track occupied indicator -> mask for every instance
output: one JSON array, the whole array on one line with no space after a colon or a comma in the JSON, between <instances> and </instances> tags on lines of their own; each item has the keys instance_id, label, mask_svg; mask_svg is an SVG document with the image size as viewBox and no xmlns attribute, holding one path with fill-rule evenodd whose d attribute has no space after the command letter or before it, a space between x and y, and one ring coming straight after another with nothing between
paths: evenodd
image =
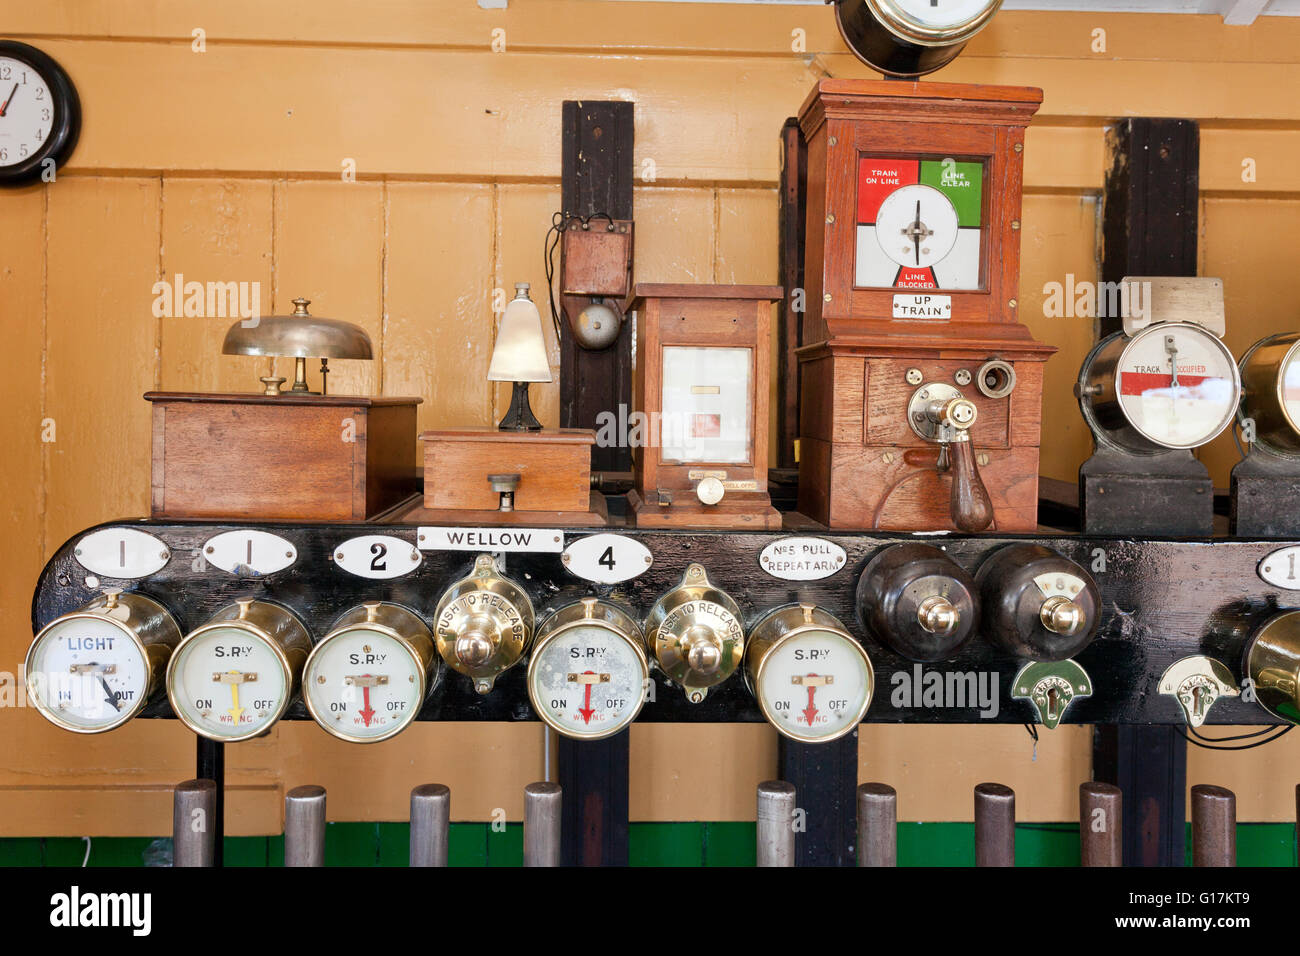
<instances>
[{"instance_id":1,"label":"track occupied indicator","mask_svg":"<svg viewBox=\"0 0 1300 956\"><path fill-rule=\"evenodd\" d=\"M984 163L951 159L917 159L863 156L859 160L855 286L871 288L971 290L981 289L981 270Z\"/></svg>"}]
</instances>

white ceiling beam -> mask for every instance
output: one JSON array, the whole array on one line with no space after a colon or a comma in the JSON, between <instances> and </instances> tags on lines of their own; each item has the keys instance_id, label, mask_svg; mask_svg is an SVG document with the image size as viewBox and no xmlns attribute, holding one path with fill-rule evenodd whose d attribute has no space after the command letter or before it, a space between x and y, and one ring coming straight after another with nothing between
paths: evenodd
<instances>
[{"instance_id":1,"label":"white ceiling beam","mask_svg":"<svg viewBox=\"0 0 1300 956\"><path fill-rule=\"evenodd\" d=\"M1228 25L1251 25L1265 10L1269 4L1270 0L1233 0L1225 5L1229 8L1223 12L1224 23Z\"/></svg>"}]
</instances>

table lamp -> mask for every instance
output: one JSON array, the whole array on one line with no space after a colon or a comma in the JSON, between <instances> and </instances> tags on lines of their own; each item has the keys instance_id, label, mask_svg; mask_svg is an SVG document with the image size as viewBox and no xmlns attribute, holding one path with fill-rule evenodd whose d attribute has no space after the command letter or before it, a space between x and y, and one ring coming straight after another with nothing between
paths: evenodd
<instances>
[{"instance_id":1,"label":"table lamp","mask_svg":"<svg viewBox=\"0 0 1300 956\"><path fill-rule=\"evenodd\" d=\"M488 381L513 382L513 391L508 411L497 427L503 431L538 431L543 427L530 408L528 393L529 382L550 383L552 378L544 340L540 313L529 295L529 283L516 283L516 296L507 306L499 327L488 372Z\"/></svg>"}]
</instances>

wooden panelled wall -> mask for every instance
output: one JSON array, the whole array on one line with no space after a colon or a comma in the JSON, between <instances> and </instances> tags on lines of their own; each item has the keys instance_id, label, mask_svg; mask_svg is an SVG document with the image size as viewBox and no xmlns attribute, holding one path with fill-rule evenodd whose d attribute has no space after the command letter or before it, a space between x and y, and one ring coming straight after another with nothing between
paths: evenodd
<instances>
[{"instance_id":1,"label":"wooden panelled wall","mask_svg":"<svg viewBox=\"0 0 1300 956\"><path fill-rule=\"evenodd\" d=\"M270 361L218 356L227 319L153 318L151 285L159 279L260 282L264 311L286 311L293 296L310 296L313 311L363 324L379 347L375 363L337 363L336 389L424 396L420 427L490 422L507 397L484 382L493 331L492 293L523 279L542 289L541 241L559 198L561 100L585 97L636 101L637 277L647 281L775 282L779 128L820 76L868 76L845 50L826 7L513 0L508 10L480 10L472 0L136 0L1 0L0 30L41 47L63 63L79 86L86 116L80 146L56 183L0 194L0 387L2 391L0 669L16 674L29 640L30 593L41 563L65 538L98 521L148 512L148 389L252 389ZM1202 122L1202 273L1224 277L1232 348L1300 323L1291 288L1299 239L1300 20L1265 17L1252 27L1224 27L1217 17L1014 13L1000 15L941 79L1042 86L1046 100L1027 142L1022 311L1038 336L1062 348L1048 367L1044 420L1044 473L1072 480L1089 443L1069 389L1094 333L1090 319L1042 317L1044 283L1094 279L1105 125L1119 115L1186 116ZM420 724L384 745L350 747L301 722L229 749L230 833L279 832L282 790L308 781L327 785L332 819L405 819L409 787L432 779L452 785L454 819L520 818L523 786L544 770L540 726ZM142 721L93 740L57 731L30 709L0 708L0 834L159 834L170 824L169 786L193 773L193 738L176 722ZM905 820L970 820L970 785L991 778L1017 787L1022 820L1067 820L1077 815L1076 785L1090 775L1087 728L1045 733L1036 750L1022 728L869 727L861 733L862 776L898 786ZM775 772L775 735L766 726L633 727L632 818L644 820L753 819L753 785ZM1188 780L1234 786L1243 820L1288 819L1293 779L1272 769L1298 763L1300 739L1241 754L1192 754ZM1221 441L1205 454L1221 485L1236 452ZM554 424L558 393L543 386L537 408ZM1256 181L1242 181L1244 160L1254 159Z\"/></svg>"}]
</instances>

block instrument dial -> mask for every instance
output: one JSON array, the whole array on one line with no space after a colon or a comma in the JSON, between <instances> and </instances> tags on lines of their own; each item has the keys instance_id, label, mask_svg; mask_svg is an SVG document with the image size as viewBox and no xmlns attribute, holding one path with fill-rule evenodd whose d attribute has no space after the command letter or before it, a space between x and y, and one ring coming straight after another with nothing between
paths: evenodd
<instances>
[{"instance_id":1,"label":"block instrument dial","mask_svg":"<svg viewBox=\"0 0 1300 956\"><path fill-rule=\"evenodd\" d=\"M640 626L624 611L611 603L593 598L586 598L553 612L539 627L528 667L527 681L530 700L537 715L557 732L571 738L595 740L611 736L626 728L637 716L645 699L649 672L644 639Z\"/></svg>"},{"instance_id":2,"label":"block instrument dial","mask_svg":"<svg viewBox=\"0 0 1300 956\"><path fill-rule=\"evenodd\" d=\"M432 631L420 617L407 608L391 603L370 602L346 612L311 652L304 666L304 700L313 718L323 729L342 739L361 744L391 738L414 720L431 689L437 685L443 669L443 660L435 651Z\"/></svg>"},{"instance_id":3,"label":"block instrument dial","mask_svg":"<svg viewBox=\"0 0 1300 956\"><path fill-rule=\"evenodd\" d=\"M308 631L297 615L282 606L259 600L243 599L218 611L208 622L186 635L170 659L167 674L167 692L174 710L181 721L198 735L226 743L246 740L266 732L281 718L297 690L302 668L311 647Z\"/></svg>"},{"instance_id":4,"label":"block instrument dial","mask_svg":"<svg viewBox=\"0 0 1300 956\"><path fill-rule=\"evenodd\" d=\"M874 690L874 669L866 653L838 619L822 609L807 603L774 609L753 626L745 659L745 678L765 717L784 737L813 744L831 741L852 732L867 712Z\"/></svg>"}]
</instances>

